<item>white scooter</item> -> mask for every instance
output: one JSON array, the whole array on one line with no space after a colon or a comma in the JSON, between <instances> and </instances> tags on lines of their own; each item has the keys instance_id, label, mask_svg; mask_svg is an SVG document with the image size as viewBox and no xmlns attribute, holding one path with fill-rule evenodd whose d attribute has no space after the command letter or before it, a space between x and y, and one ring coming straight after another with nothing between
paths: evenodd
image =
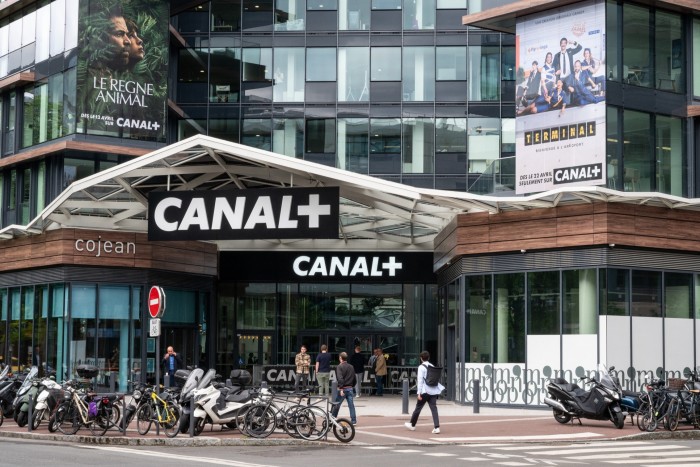
<instances>
[{"instance_id":1,"label":"white scooter","mask_svg":"<svg viewBox=\"0 0 700 467\"><path fill-rule=\"evenodd\" d=\"M62 386L54 380L49 378L44 378L39 384L39 391L33 411L32 418L32 429L36 431L42 420L49 420L52 411L56 406L59 400L63 398ZM58 427L50 423L49 432L55 432Z\"/></svg>"},{"instance_id":2,"label":"white scooter","mask_svg":"<svg viewBox=\"0 0 700 467\"><path fill-rule=\"evenodd\" d=\"M246 387L253 379L247 370L232 370L231 375L231 386L220 383L213 383L192 392L195 399L194 424L194 434L198 435L203 431L205 424L224 425L232 429L238 428L248 406L252 405L254 394Z\"/></svg>"}]
</instances>

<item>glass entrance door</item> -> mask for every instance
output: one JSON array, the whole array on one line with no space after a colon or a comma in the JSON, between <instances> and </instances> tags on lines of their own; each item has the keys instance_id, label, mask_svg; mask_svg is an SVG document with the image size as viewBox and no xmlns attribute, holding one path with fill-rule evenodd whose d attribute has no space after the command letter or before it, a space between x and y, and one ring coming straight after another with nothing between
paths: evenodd
<instances>
[{"instance_id":1,"label":"glass entrance door","mask_svg":"<svg viewBox=\"0 0 700 467\"><path fill-rule=\"evenodd\" d=\"M262 365L267 365L271 363L272 349L272 336L268 334L257 334L249 333L247 334L242 334L238 336L238 368L245 369L250 372L253 377L255 383L259 382L262 371Z\"/></svg>"}]
</instances>

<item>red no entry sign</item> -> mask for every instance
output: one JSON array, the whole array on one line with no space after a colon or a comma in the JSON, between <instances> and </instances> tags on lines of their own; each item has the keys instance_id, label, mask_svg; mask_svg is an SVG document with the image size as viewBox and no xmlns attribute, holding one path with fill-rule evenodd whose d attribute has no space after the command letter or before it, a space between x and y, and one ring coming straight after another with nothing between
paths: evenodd
<instances>
[{"instance_id":1,"label":"red no entry sign","mask_svg":"<svg viewBox=\"0 0 700 467\"><path fill-rule=\"evenodd\" d=\"M151 318L160 318L165 310L165 294L162 288L158 286L151 286L148 297L148 311Z\"/></svg>"}]
</instances>

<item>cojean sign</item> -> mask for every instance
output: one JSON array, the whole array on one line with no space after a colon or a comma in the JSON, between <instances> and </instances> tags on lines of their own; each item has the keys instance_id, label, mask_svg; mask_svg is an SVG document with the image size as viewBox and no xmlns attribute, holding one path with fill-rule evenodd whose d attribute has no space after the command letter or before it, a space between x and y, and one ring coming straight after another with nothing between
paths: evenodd
<instances>
[{"instance_id":1,"label":"cojean sign","mask_svg":"<svg viewBox=\"0 0 700 467\"><path fill-rule=\"evenodd\" d=\"M339 218L339 187L324 188L292 188L181 192L153 192L149 194L149 240L219 240L242 239L280 239L295 238L328 239L338 238Z\"/></svg>"}]
</instances>

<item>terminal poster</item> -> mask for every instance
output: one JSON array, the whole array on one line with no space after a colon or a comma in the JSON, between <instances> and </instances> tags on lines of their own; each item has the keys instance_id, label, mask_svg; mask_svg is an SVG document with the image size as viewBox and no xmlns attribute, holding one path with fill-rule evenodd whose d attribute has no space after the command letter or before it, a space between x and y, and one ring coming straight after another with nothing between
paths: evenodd
<instances>
[{"instance_id":1,"label":"terminal poster","mask_svg":"<svg viewBox=\"0 0 700 467\"><path fill-rule=\"evenodd\" d=\"M516 25L516 194L525 194L545 191L560 187L604 184L606 180L605 77L605 4L601 2L585 2L522 18Z\"/></svg>"},{"instance_id":2,"label":"terminal poster","mask_svg":"<svg viewBox=\"0 0 700 467\"><path fill-rule=\"evenodd\" d=\"M165 0L80 0L79 29L79 49L77 75L78 133L164 142L167 94L169 6Z\"/></svg>"}]
</instances>

